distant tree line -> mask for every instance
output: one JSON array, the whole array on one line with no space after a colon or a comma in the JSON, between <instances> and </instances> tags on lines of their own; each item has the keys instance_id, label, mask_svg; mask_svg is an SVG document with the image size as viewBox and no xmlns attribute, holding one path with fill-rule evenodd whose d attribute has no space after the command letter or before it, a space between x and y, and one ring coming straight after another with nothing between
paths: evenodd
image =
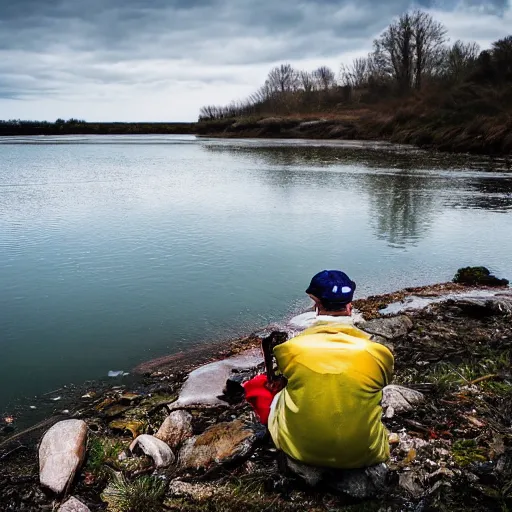
<instances>
[{"instance_id":1,"label":"distant tree line","mask_svg":"<svg viewBox=\"0 0 512 512\"><path fill-rule=\"evenodd\" d=\"M105 135L112 134L187 134L195 133L195 123L122 123L118 122L106 123L89 123L83 120L73 119L66 120L58 119L55 122L14 120L0 121L0 136L56 135L68 135L91 134Z\"/></svg>"},{"instance_id":2,"label":"distant tree line","mask_svg":"<svg viewBox=\"0 0 512 512\"><path fill-rule=\"evenodd\" d=\"M253 94L244 100L236 101L224 106L206 105L200 109L199 121L258 116L318 113L352 105L375 103L391 97L405 97L413 93L435 85L450 87L465 82L498 86L512 83L512 36L508 36L493 43L491 49L481 51L477 43L459 41L448 45L447 29L429 14L420 10L405 12L389 26L373 43L373 49L367 57L355 59L350 65L342 65L338 76L328 67L321 67L311 72L298 70L289 64L281 64L270 71L264 84Z\"/></svg>"}]
</instances>

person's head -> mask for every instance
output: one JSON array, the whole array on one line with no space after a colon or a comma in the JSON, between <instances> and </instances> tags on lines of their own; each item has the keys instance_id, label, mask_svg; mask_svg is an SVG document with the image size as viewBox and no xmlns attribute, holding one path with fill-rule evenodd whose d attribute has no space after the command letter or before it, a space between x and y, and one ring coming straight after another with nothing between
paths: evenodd
<instances>
[{"instance_id":1,"label":"person's head","mask_svg":"<svg viewBox=\"0 0 512 512\"><path fill-rule=\"evenodd\" d=\"M320 313L331 314L351 314L351 304L356 287L356 283L351 280L345 273L338 270L324 270L313 277L309 286L306 292L314 301Z\"/></svg>"}]
</instances>

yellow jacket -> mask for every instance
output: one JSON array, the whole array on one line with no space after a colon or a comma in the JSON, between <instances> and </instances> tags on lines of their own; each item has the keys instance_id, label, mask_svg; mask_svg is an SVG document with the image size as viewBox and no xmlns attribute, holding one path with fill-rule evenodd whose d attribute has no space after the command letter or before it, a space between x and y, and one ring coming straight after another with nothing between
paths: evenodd
<instances>
[{"instance_id":1,"label":"yellow jacket","mask_svg":"<svg viewBox=\"0 0 512 512\"><path fill-rule=\"evenodd\" d=\"M277 447L296 460L312 465L337 468L360 468L386 461L389 456L389 447L386 430L381 421L382 410L381 406L382 390L389 382L392 376L394 360L391 352L385 346L369 341L369 335L350 325L334 324L321 324L308 329L299 335L276 347L274 352L280 371L288 380L287 386L275 397L269 419L269 430Z\"/></svg>"}]
</instances>

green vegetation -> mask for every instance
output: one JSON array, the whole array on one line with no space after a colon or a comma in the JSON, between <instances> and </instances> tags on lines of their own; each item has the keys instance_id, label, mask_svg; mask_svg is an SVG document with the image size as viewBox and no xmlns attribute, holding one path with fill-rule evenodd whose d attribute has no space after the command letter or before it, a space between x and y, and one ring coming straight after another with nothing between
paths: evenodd
<instances>
[{"instance_id":1,"label":"green vegetation","mask_svg":"<svg viewBox=\"0 0 512 512\"><path fill-rule=\"evenodd\" d=\"M452 447L452 453L454 460L459 466L464 467L476 462L486 462L487 460L484 450L479 446L475 440L471 439L469 440L457 440Z\"/></svg>"},{"instance_id":2,"label":"green vegetation","mask_svg":"<svg viewBox=\"0 0 512 512\"><path fill-rule=\"evenodd\" d=\"M457 41L452 45L448 44L446 29L427 13L417 10L405 13L391 24L373 44L374 50L365 58L357 58L348 66L342 65L338 76L325 66L311 72L295 70L290 64L283 64L271 70L263 86L247 99L224 106L209 105L202 107L199 118L198 133L231 136L265 136L364 139L382 139L448 150L503 154L512 153L512 35L494 42L491 48L481 51L476 43Z\"/></svg>"},{"instance_id":3,"label":"green vegetation","mask_svg":"<svg viewBox=\"0 0 512 512\"><path fill-rule=\"evenodd\" d=\"M114 479L102 493L102 500L108 504L107 510L111 512L145 512L162 510L163 506L162 502L167 488L167 482L159 478L147 476L140 477L132 481L128 481L121 473L114 475Z\"/></svg>"},{"instance_id":4,"label":"green vegetation","mask_svg":"<svg viewBox=\"0 0 512 512\"><path fill-rule=\"evenodd\" d=\"M118 460L118 456L124 448L123 444L118 441L100 437L91 437L89 441L88 454L85 469L93 474L96 478L102 478L106 476L107 470L107 466L117 466Z\"/></svg>"}]
</instances>

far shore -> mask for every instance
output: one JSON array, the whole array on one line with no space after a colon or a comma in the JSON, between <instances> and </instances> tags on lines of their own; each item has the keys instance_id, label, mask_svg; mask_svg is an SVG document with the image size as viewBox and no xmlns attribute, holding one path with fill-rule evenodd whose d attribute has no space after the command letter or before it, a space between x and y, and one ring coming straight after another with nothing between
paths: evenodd
<instances>
[{"instance_id":1,"label":"far shore","mask_svg":"<svg viewBox=\"0 0 512 512\"><path fill-rule=\"evenodd\" d=\"M410 120L405 126L396 120L368 109L359 109L338 114L267 117L232 118L195 122L134 122L130 123L118 122L93 122L89 123L72 119L67 121L59 120L54 123L30 121L0 121L0 137L99 135L190 135L212 138L246 138L328 140L333 141L354 140L405 144L424 149L452 153L462 153L488 156L508 159L512 153L508 131L502 129L498 135L494 122L490 120L483 121L475 133L475 128L468 130L466 125L438 127L430 123L425 123L420 120Z\"/></svg>"}]
</instances>

